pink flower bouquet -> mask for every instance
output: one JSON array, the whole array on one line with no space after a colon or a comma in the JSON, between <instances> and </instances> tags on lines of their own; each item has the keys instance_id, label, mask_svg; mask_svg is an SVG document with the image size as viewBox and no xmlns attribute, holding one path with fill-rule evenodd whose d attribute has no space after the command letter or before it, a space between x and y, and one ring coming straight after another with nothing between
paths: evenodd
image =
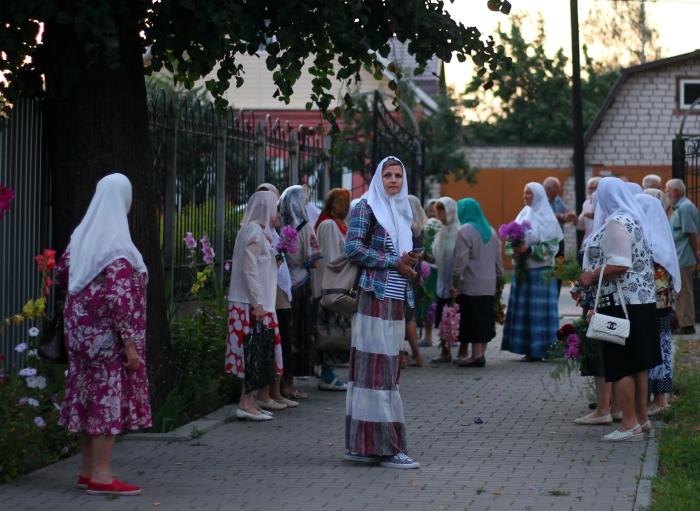
<instances>
[{"instance_id":1,"label":"pink flower bouquet","mask_svg":"<svg viewBox=\"0 0 700 511\"><path fill-rule=\"evenodd\" d=\"M296 242L298 237L298 231L289 225L282 227L279 241L275 248L278 253L275 257L279 260L284 260L284 254L288 253L292 254L297 252Z\"/></svg>"},{"instance_id":2,"label":"pink flower bouquet","mask_svg":"<svg viewBox=\"0 0 700 511\"><path fill-rule=\"evenodd\" d=\"M460 329L460 320L459 305L455 305L452 307L446 306L443 308L441 321L439 327L439 336L441 344L447 349L451 348L452 344L458 341Z\"/></svg>"}]
</instances>

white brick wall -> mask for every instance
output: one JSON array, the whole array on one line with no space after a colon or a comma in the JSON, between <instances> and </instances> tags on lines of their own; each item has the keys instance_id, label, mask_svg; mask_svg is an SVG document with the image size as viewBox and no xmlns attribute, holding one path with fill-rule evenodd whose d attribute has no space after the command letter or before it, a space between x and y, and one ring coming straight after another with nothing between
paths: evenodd
<instances>
[{"instance_id":1,"label":"white brick wall","mask_svg":"<svg viewBox=\"0 0 700 511\"><path fill-rule=\"evenodd\" d=\"M461 150L466 156L471 165L477 168L524 168L547 169L571 169L571 148L567 146L537 146L515 145L468 145Z\"/></svg>"},{"instance_id":2,"label":"white brick wall","mask_svg":"<svg viewBox=\"0 0 700 511\"><path fill-rule=\"evenodd\" d=\"M700 76L700 59L690 59L684 62L646 71L631 74L621 87L615 99L586 148L586 163L592 165L615 166L631 165L640 166L670 166L672 141L679 129L682 116L674 113L676 109L676 78L682 76ZM690 115L685 126L685 133L700 134L700 115Z\"/></svg>"}]
</instances>

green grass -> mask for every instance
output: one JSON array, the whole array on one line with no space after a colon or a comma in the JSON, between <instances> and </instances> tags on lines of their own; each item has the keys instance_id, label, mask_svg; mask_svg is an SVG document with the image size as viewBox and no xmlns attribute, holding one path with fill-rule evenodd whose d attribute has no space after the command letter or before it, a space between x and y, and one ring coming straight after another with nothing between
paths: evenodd
<instances>
[{"instance_id":1,"label":"green grass","mask_svg":"<svg viewBox=\"0 0 700 511\"><path fill-rule=\"evenodd\" d=\"M691 341L679 341L674 376L674 397L671 408L663 417L666 424L659 436L660 461L658 474L653 481L653 497L651 511L681 511L700 510L700 343Z\"/></svg>"}]
</instances>

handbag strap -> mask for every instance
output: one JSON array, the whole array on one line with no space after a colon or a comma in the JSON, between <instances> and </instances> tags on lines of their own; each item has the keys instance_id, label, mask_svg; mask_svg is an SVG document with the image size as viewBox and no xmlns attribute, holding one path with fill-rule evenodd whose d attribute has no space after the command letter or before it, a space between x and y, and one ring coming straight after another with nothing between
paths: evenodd
<instances>
[{"instance_id":1,"label":"handbag strap","mask_svg":"<svg viewBox=\"0 0 700 511\"><path fill-rule=\"evenodd\" d=\"M607 264L606 262L602 267L600 272L599 279L598 287L595 300L594 309L594 313L597 311L602 285L604 271ZM623 296L619 278L616 277L615 280L617 287L620 300L626 319L630 320L627 311L625 300Z\"/></svg>"}]
</instances>

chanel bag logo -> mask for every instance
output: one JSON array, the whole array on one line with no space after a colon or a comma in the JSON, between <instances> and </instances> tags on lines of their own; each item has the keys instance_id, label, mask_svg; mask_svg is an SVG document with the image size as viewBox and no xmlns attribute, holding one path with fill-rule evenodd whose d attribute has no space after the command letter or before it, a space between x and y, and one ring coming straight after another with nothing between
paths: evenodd
<instances>
[{"instance_id":1,"label":"chanel bag logo","mask_svg":"<svg viewBox=\"0 0 700 511\"><path fill-rule=\"evenodd\" d=\"M607 324L607 329L613 331L614 331L617 329L617 325L615 322L609 321Z\"/></svg>"}]
</instances>

